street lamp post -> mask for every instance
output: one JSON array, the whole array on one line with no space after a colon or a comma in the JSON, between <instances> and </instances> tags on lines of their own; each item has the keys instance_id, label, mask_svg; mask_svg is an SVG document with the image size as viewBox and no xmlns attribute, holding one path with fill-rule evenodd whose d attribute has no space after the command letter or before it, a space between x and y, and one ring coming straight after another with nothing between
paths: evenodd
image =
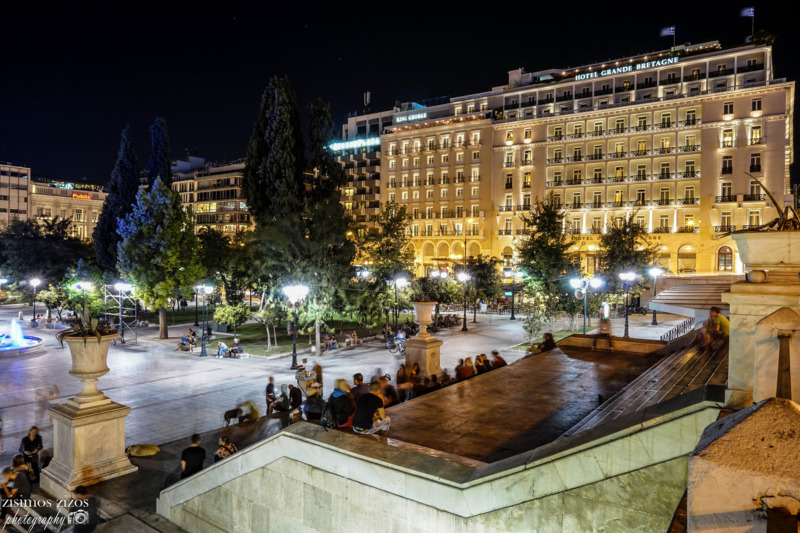
<instances>
[{"instance_id":1,"label":"street lamp post","mask_svg":"<svg viewBox=\"0 0 800 533\"><path fill-rule=\"evenodd\" d=\"M294 307L293 324L292 330L293 336L292 363L290 369L295 370L297 367L296 341L297 337L297 317L299 310L301 300L308 294L308 287L302 285L284 286L283 291L288 299L288 307Z\"/></svg>"},{"instance_id":2,"label":"street lamp post","mask_svg":"<svg viewBox=\"0 0 800 533\"><path fill-rule=\"evenodd\" d=\"M623 282L625 290L625 316L624 337L629 339L629 291L631 283L636 279L636 272L623 272L618 275Z\"/></svg>"},{"instance_id":3,"label":"street lamp post","mask_svg":"<svg viewBox=\"0 0 800 533\"><path fill-rule=\"evenodd\" d=\"M398 287L401 289L407 286L408 281L403 277L398 277L391 280L386 281L387 285L391 286L394 285L394 308L393 312L394 318L394 330L397 334L399 313L398 304Z\"/></svg>"},{"instance_id":4,"label":"street lamp post","mask_svg":"<svg viewBox=\"0 0 800 533\"><path fill-rule=\"evenodd\" d=\"M194 293L195 299L195 320L193 325L196 327L199 327L198 316L198 292L196 288L195 289L195 295Z\"/></svg>"},{"instance_id":5,"label":"street lamp post","mask_svg":"<svg viewBox=\"0 0 800 533\"><path fill-rule=\"evenodd\" d=\"M521 277L521 273L514 270L510 271L506 270L503 275L511 280L511 313L510 320L516 320L515 311L515 301L516 283Z\"/></svg>"},{"instance_id":6,"label":"street lamp post","mask_svg":"<svg viewBox=\"0 0 800 533\"><path fill-rule=\"evenodd\" d=\"M588 291L590 287L596 289L603 285L603 279L596 277L592 277L590 278L575 278L570 280L570 284L573 288L577 289L582 293L583 303L583 334L586 335L587 325L588 303L587 301Z\"/></svg>"},{"instance_id":7,"label":"street lamp post","mask_svg":"<svg viewBox=\"0 0 800 533\"><path fill-rule=\"evenodd\" d=\"M38 278L34 278L30 280L30 283L33 288L33 319L31 320L35 321L36 317L36 298L37 288L40 284L41 282Z\"/></svg>"},{"instance_id":8,"label":"street lamp post","mask_svg":"<svg viewBox=\"0 0 800 533\"><path fill-rule=\"evenodd\" d=\"M470 278L469 274L462 272L458 274L457 279L464 284L464 299L463 303L464 311L463 323L462 326L461 331L466 332L468 331L467 322L467 285Z\"/></svg>"},{"instance_id":9,"label":"street lamp post","mask_svg":"<svg viewBox=\"0 0 800 533\"><path fill-rule=\"evenodd\" d=\"M653 301L657 294L657 280L660 275L664 273L662 269L658 267L654 267L649 270L649 274L653 277L654 282L653 295ZM655 326L658 325L657 318L656 310L657 309L653 308L653 313L651 325Z\"/></svg>"}]
</instances>

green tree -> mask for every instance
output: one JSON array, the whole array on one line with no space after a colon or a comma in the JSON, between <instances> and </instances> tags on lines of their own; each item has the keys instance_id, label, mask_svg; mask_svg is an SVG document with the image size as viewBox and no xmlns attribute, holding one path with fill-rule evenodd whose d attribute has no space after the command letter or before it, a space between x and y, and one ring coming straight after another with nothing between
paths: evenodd
<instances>
[{"instance_id":1,"label":"green tree","mask_svg":"<svg viewBox=\"0 0 800 533\"><path fill-rule=\"evenodd\" d=\"M0 228L0 271L14 283L20 284L37 277L46 282L56 282L61 280L71 267L75 267L80 259L92 257L92 246L76 237L71 236L71 220L56 218L44 221L12 219L7 226Z\"/></svg>"},{"instance_id":2,"label":"green tree","mask_svg":"<svg viewBox=\"0 0 800 533\"><path fill-rule=\"evenodd\" d=\"M274 337L277 346L277 334L276 329L278 324L286 315L285 302L272 298L268 298L263 301L260 309L251 314L251 318L265 327L267 336L267 350L272 350L272 340ZM272 336L269 329L272 328Z\"/></svg>"},{"instance_id":3,"label":"green tree","mask_svg":"<svg viewBox=\"0 0 800 533\"><path fill-rule=\"evenodd\" d=\"M236 335L237 327L247 321L251 314L249 308L243 304L239 304L233 305L225 304L217 307L214 313L214 320L218 323L232 326L234 330L234 335Z\"/></svg>"},{"instance_id":4,"label":"green tree","mask_svg":"<svg viewBox=\"0 0 800 533\"><path fill-rule=\"evenodd\" d=\"M278 220L284 216L299 212L302 208L305 191L304 173L306 165L303 139L298 109L288 78L273 77L269 82L262 96L260 108L254 124L247 151L242 183L243 192L250 212L257 224Z\"/></svg>"},{"instance_id":5,"label":"green tree","mask_svg":"<svg viewBox=\"0 0 800 533\"><path fill-rule=\"evenodd\" d=\"M410 247L411 242L409 217L405 206L401 206L392 201L383 204L380 211L374 219L374 227L362 239L360 249L361 259L369 265L370 273L380 280L392 279L401 274L408 275L412 272L414 265L414 254Z\"/></svg>"},{"instance_id":6,"label":"green tree","mask_svg":"<svg viewBox=\"0 0 800 533\"><path fill-rule=\"evenodd\" d=\"M48 288L39 291L36 296L36 300L44 304L48 311L48 317L54 310L60 322L62 319L62 312L66 307L68 296L62 287L56 286L49 284Z\"/></svg>"},{"instance_id":7,"label":"green tree","mask_svg":"<svg viewBox=\"0 0 800 533\"><path fill-rule=\"evenodd\" d=\"M636 213L632 212L619 223L608 228L607 232L601 235L599 241L601 251L599 255L602 275L605 279L609 288L620 290L622 285L618 274L624 271L633 271L637 273L639 281L647 279L647 268L653 263L654 251L650 244L646 228L636 223L635 218Z\"/></svg>"},{"instance_id":8,"label":"green tree","mask_svg":"<svg viewBox=\"0 0 800 533\"><path fill-rule=\"evenodd\" d=\"M465 270L470 277L467 283L467 300L473 302L473 322L476 322L477 314L477 303L479 300L490 301L495 299L502 291L502 276L498 267L501 261L496 258L481 254L468 258Z\"/></svg>"},{"instance_id":9,"label":"green tree","mask_svg":"<svg viewBox=\"0 0 800 533\"><path fill-rule=\"evenodd\" d=\"M198 243L192 218L182 207L180 197L158 178L151 188L139 190L134 208L125 218L120 220L119 231L122 238L118 246L118 270L125 279L133 283L145 304L154 306L159 311L159 338L168 338L166 306L167 308L170 298L192 294L194 284L202 277L202 266L197 258Z\"/></svg>"},{"instance_id":10,"label":"green tree","mask_svg":"<svg viewBox=\"0 0 800 533\"><path fill-rule=\"evenodd\" d=\"M162 182L169 187L172 183L171 158L166 120L162 118L156 118L154 122L149 128L151 140L151 154L148 163L148 183L151 187L156 179L160 178Z\"/></svg>"},{"instance_id":11,"label":"green tree","mask_svg":"<svg viewBox=\"0 0 800 533\"><path fill-rule=\"evenodd\" d=\"M126 126L122 131L119 149L116 162L111 174L108 196L103 204L92 238L95 250L97 264L103 271L115 274L117 265L117 245L121 237L117 234L118 220L128 214L131 210L139 188L140 169L130 137L130 127Z\"/></svg>"}]
</instances>

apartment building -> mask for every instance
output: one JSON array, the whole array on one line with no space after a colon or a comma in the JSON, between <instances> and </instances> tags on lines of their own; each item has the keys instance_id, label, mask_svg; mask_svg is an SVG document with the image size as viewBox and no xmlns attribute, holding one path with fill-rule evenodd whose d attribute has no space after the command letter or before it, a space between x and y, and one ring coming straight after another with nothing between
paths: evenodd
<instances>
[{"instance_id":1,"label":"apartment building","mask_svg":"<svg viewBox=\"0 0 800 533\"><path fill-rule=\"evenodd\" d=\"M195 215L195 227L198 232L204 227L215 229L229 236L233 236L238 232L246 231L252 229L252 222L244 197L241 186L244 168L244 159L229 163L219 164L208 162L202 158L190 156L184 161L173 162L172 170L173 176L172 189L180 194L183 205L192 208Z\"/></svg>"},{"instance_id":2,"label":"apartment building","mask_svg":"<svg viewBox=\"0 0 800 533\"><path fill-rule=\"evenodd\" d=\"M351 115L342 127L342 141L331 145L331 149L337 151L339 161L343 166L348 179L347 183L341 188L342 202L348 215L359 225L358 231L362 232L379 212L380 208L381 176L381 145L380 136L393 122L393 110L363 115Z\"/></svg>"},{"instance_id":3,"label":"apartment building","mask_svg":"<svg viewBox=\"0 0 800 533\"><path fill-rule=\"evenodd\" d=\"M757 183L763 183L781 207L791 202L788 168L793 159L793 128L794 83L773 77L771 46L752 44L723 48L715 41L692 46L683 44L668 50L565 70L557 69L528 73L521 69L510 71L507 84L483 93L451 98L443 102L402 104L394 109L392 124L381 138L381 201L394 200L407 206L412 216L412 239L420 271L479 253L491 254L513 263L515 241L529 232L520 216L539 198L561 205L565 213L565 230L573 236L571 252L579 255L585 269L591 273L597 267L598 236L629 215L646 228L662 267L679 274L741 273L742 267L735 244L727 232L760 227L778 216L774 204Z\"/></svg>"},{"instance_id":4,"label":"apartment building","mask_svg":"<svg viewBox=\"0 0 800 533\"><path fill-rule=\"evenodd\" d=\"M14 165L10 163L0 163L0 225L7 225L12 220L16 218L26 220L29 212L28 193L31 172L30 168Z\"/></svg>"},{"instance_id":5,"label":"apartment building","mask_svg":"<svg viewBox=\"0 0 800 533\"><path fill-rule=\"evenodd\" d=\"M102 186L43 178L34 178L30 183L29 197L30 211L30 216L40 221L45 221L57 218L70 220L70 234L74 237L90 241L107 195Z\"/></svg>"}]
</instances>

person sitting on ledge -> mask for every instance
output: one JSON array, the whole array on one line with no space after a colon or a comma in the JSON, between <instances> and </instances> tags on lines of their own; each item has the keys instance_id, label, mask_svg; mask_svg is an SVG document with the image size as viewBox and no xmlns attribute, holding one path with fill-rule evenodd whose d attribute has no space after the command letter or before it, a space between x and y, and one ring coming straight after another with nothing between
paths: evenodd
<instances>
[{"instance_id":1,"label":"person sitting on ledge","mask_svg":"<svg viewBox=\"0 0 800 533\"><path fill-rule=\"evenodd\" d=\"M383 402L380 396L380 390L381 388L379 383L371 383L369 392L359 397L356 403L355 413L353 419L353 431L360 434L371 434L378 433L385 436L388 431L390 424L390 419L385 413Z\"/></svg>"},{"instance_id":2,"label":"person sitting on ledge","mask_svg":"<svg viewBox=\"0 0 800 533\"><path fill-rule=\"evenodd\" d=\"M706 332L706 346L717 339L727 340L730 334L730 321L723 315L722 315L719 307L714 306L710 308L709 319L709 325Z\"/></svg>"},{"instance_id":3,"label":"person sitting on ledge","mask_svg":"<svg viewBox=\"0 0 800 533\"><path fill-rule=\"evenodd\" d=\"M225 357L226 353L229 349L227 345L223 342L222 341L218 341L217 358L221 358Z\"/></svg>"},{"instance_id":4,"label":"person sitting on ledge","mask_svg":"<svg viewBox=\"0 0 800 533\"><path fill-rule=\"evenodd\" d=\"M499 354L498 350L492 350L492 359L491 364L494 369L497 369L507 365L507 362Z\"/></svg>"},{"instance_id":5,"label":"person sitting on ledge","mask_svg":"<svg viewBox=\"0 0 800 533\"><path fill-rule=\"evenodd\" d=\"M557 347L554 338L553 334L550 332L545 332L543 338L543 342L538 345L540 352L549 351Z\"/></svg>"}]
</instances>

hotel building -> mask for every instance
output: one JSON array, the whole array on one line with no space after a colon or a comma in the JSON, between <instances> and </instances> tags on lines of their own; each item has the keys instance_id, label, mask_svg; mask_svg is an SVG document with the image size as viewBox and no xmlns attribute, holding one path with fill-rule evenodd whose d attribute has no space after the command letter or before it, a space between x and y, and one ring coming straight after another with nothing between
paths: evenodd
<instances>
[{"instance_id":1,"label":"hotel building","mask_svg":"<svg viewBox=\"0 0 800 533\"><path fill-rule=\"evenodd\" d=\"M394 108L392 124L381 135L381 202L392 200L407 206L412 218L411 233L419 271L483 252L512 262L516 239L529 232L520 216L539 198L561 205L565 213L565 230L573 236L572 253L579 254L584 268L591 273L597 267L598 236L629 215L646 228L660 264L675 274L741 273L742 265L729 231L757 228L778 216L775 205L757 184L760 179L781 207L790 203L789 166L793 158L793 128L794 82L773 78L772 47L754 43L724 48L717 41L694 45L679 45L668 50L565 70L557 69L528 73L521 69L509 72L508 83L481 93L449 98L442 102L406 103Z\"/></svg>"},{"instance_id":2,"label":"hotel building","mask_svg":"<svg viewBox=\"0 0 800 533\"><path fill-rule=\"evenodd\" d=\"M70 220L70 235L84 240L91 240L93 232L95 228L107 194L101 186L96 185L38 178L34 178L30 185L29 197L30 201L30 216L42 221L51 220L56 218Z\"/></svg>"},{"instance_id":3,"label":"hotel building","mask_svg":"<svg viewBox=\"0 0 800 533\"><path fill-rule=\"evenodd\" d=\"M348 180L345 186L341 188L343 204L347 213L359 226L359 231L363 231L367 223L371 222L380 210L381 192L381 134L393 125L393 110L364 115L350 116L342 128L342 142L333 144L331 148L339 152L339 161L343 166Z\"/></svg>"},{"instance_id":4,"label":"hotel building","mask_svg":"<svg viewBox=\"0 0 800 533\"><path fill-rule=\"evenodd\" d=\"M213 228L231 237L240 232L252 229L252 222L244 197L241 186L244 168L244 159L219 165L214 163L207 162L202 158L189 156L186 161L177 161L173 163L172 170L173 176L172 189L180 194L183 205L191 207L195 215L195 227L198 232L204 227Z\"/></svg>"},{"instance_id":5,"label":"hotel building","mask_svg":"<svg viewBox=\"0 0 800 533\"><path fill-rule=\"evenodd\" d=\"M29 211L28 196L28 192L31 173L30 168L18 166L8 163L0 163L0 225L7 225L12 220L16 218L23 220L27 219Z\"/></svg>"}]
</instances>

